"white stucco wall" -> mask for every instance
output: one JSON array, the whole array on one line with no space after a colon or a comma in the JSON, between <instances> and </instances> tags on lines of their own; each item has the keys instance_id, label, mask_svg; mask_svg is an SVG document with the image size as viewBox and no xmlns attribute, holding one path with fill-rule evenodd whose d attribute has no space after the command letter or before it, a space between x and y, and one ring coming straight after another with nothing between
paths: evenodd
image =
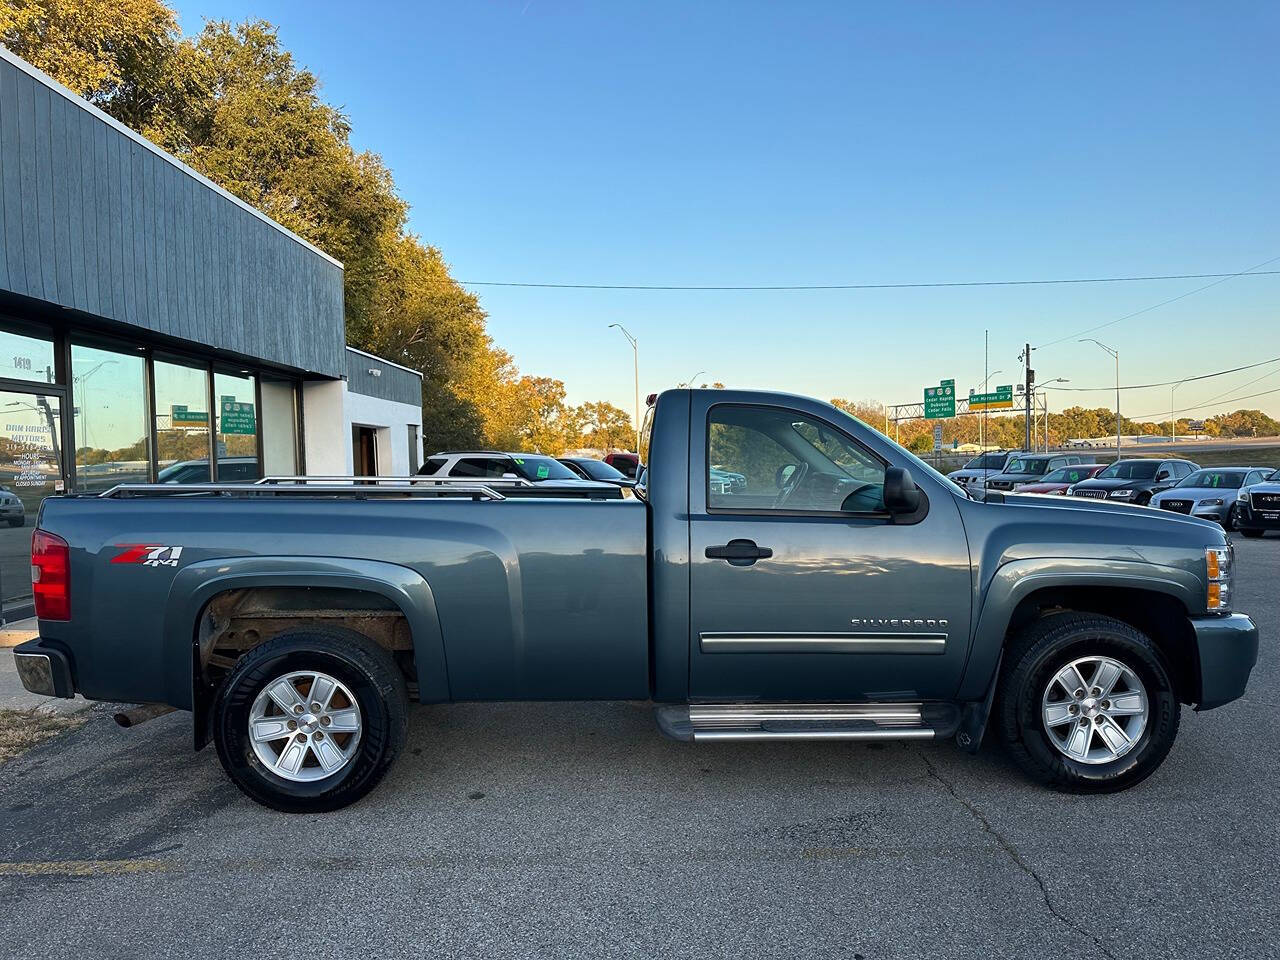
<instances>
[{"instance_id":1,"label":"white stucco wall","mask_svg":"<svg viewBox=\"0 0 1280 960\"><path fill-rule=\"evenodd\" d=\"M420 405L396 402L350 392L344 380L303 383L304 448L307 475L353 475L352 426L358 425L376 428L378 473L387 476L404 476L410 472L408 425L415 424L421 447L422 410ZM418 463L422 462L421 448L418 450Z\"/></svg>"}]
</instances>

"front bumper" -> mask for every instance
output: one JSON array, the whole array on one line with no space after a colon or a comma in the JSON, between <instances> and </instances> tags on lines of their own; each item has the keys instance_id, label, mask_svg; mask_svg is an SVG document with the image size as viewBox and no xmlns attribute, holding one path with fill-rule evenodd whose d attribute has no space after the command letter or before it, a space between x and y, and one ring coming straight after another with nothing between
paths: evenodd
<instances>
[{"instance_id":1,"label":"front bumper","mask_svg":"<svg viewBox=\"0 0 1280 960\"><path fill-rule=\"evenodd\" d=\"M1248 615L1235 614L1191 618L1197 648L1200 670L1200 688L1197 710L1213 709L1243 696L1251 670L1257 661L1259 643L1258 628Z\"/></svg>"},{"instance_id":2,"label":"front bumper","mask_svg":"<svg viewBox=\"0 0 1280 960\"><path fill-rule=\"evenodd\" d=\"M38 637L17 646L12 650L19 677L25 689L32 693L50 697L73 698L75 693L69 659L64 651Z\"/></svg>"},{"instance_id":3,"label":"front bumper","mask_svg":"<svg viewBox=\"0 0 1280 960\"><path fill-rule=\"evenodd\" d=\"M1236 526L1248 529L1256 529L1275 530L1280 529L1280 512L1274 511L1255 511L1248 501L1238 500L1235 505L1234 519Z\"/></svg>"}]
</instances>

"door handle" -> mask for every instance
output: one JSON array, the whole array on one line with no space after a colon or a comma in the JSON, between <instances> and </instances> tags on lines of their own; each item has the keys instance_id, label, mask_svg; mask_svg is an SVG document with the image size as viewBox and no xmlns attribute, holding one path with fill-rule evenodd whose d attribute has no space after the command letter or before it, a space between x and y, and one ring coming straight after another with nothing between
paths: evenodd
<instances>
[{"instance_id":1,"label":"door handle","mask_svg":"<svg viewBox=\"0 0 1280 960\"><path fill-rule=\"evenodd\" d=\"M704 554L707 559L723 559L735 566L749 566L758 560L772 557L773 553L771 548L758 546L755 542L749 539L734 539L727 544L720 546L709 546L705 548Z\"/></svg>"}]
</instances>

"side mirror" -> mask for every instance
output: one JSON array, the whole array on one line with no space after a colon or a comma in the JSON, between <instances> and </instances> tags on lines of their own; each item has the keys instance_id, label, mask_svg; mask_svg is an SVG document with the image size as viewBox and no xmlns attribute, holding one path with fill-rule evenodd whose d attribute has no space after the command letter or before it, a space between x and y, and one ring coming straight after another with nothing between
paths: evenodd
<instances>
[{"instance_id":1,"label":"side mirror","mask_svg":"<svg viewBox=\"0 0 1280 960\"><path fill-rule=\"evenodd\" d=\"M502 475L501 479L508 480L513 480L520 479L516 473L511 472L507 471Z\"/></svg>"},{"instance_id":2,"label":"side mirror","mask_svg":"<svg viewBox=\"0 0 1280 960\"><path fill-rule=\"evenodd\" d=\"M1160 470L1157 474L1155 478L1157 481L1169 479L1170 477L1170 472L1167 470Z\"/></svg>"},{"instance_id":3,"label":"side mirror","mask_svg":"<svg viewBox=\"0 0 1280 960\"><path fill-rule=\"evenodd\" d=\"M795 472L796 468L795 464L785 464L777 469L775 476L775 486L779 489L783 489L787 484Z\"/></svg>"},{"instance_id":4,"label":"side mirror","mask_svg":"<svg viewBox=\"0 0 1280 960\"><path fill-rule=\"evenodd\" d=\"M909 471L901 467L888 467L885 472L884 479L883 498L886 509L892 514L911 514L919 508L921 495Z\"/></svg>"}]
</instances>

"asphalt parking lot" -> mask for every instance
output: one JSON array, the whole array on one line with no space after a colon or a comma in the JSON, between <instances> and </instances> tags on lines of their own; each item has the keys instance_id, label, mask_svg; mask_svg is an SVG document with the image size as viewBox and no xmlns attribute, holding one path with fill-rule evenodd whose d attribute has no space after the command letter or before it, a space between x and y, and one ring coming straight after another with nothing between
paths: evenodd
<instances>
[{"instance_id":1,"label":"asphalt parking lot","mask_svg":"<svg viewBox=\"0 0 1280 960\"><path fill-rule=\"evenodd\" d=\"M452 705L415 708L409 750L380 789L352 809L322 816L290 817L253 805L225 780L212 750L191 753L189 717L176 714L124 731L99 707L85 727L0 768L0 957L222 956L226 955L303 957L500 956L968 957L1263 957L1280 955L1280 720L1276 650L1280 627L1280 536L1238 540L1238 605L1262 627L1263 649L1246 699L1202 716L1186 711L1174 753L1154 777L1123 795L1085 798L1054 794L1027 783L997 748L972 758L951 746L804 744L687 745L662 739L645 704Z\"/></svg>"}]
</instances>

